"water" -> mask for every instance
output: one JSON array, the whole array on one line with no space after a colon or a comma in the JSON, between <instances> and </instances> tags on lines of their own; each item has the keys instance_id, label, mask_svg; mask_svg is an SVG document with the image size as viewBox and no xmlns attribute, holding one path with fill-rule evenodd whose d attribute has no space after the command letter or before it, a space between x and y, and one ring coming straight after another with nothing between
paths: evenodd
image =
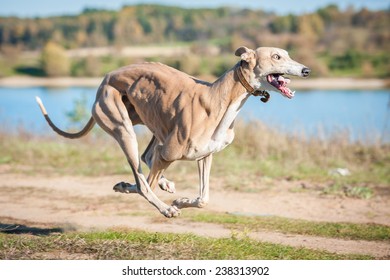
<instances>
[{"instance_id":1,"label":"water","mask_svg":"<svg viewBox=\"0 0 390 280\"><path fill-rule=\"evenodd\" d=\"M349 131L352 140L372 141L380 139L384 142L390 143L390 89L382 90L321 90L297 91L295 98L289 100L276 93L272 93L270 101L264 105L259 98L251 97L241 110L238 118L246 120L258 119L272 126L289 133L303 132L307 135L324 137L342 132ZM54 123L65 129L71 125L65 114L73 109L75 100L79 100L86 96L88 109L92 106L96 93L96 89L83 87L55 88L36 87L22 88L10 88L0 87L0 120L1 126L13 130L22 127L28 131L38 134L51 133L35 101L35 96L40 96L44 103Z\"/></svg>"},{"instance_id":2,"label":"water","mask_svg":"<svg viewBox=\"0 0 390 280\"><path fill-rule=\"evenodd\" d=\"M96 89L92 88L82 87L56 88L39 87L13 88L0 87L0 119L1 124L12 130L21 127L27 131L39 134L50 133L51 129L48 126L35 100L35 96L39 96L42 100L53 122L61 128L65 129L71 125L66 114L74 109L74 102L81 99L85 96L87 101L87 105L90 109L96 96Z\"/></svg>"}]
</instances>

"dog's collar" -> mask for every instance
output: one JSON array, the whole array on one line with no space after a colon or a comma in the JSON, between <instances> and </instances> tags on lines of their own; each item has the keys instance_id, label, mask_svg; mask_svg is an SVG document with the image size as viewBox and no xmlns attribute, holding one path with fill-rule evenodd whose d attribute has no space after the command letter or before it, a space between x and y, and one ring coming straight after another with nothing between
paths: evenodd
<instances>
[{"instance_id":1,"label":"dog's collar","mask_svg":"<svg viewBox=\"0 0 390 280\"><path fill-rule=\"evenodd\" d=\"M248 92L255 96L262 96L261 99L261 101L265 103L269 100L270 96L270 95L267 91L263 90L257 90L253 88L245 78L243 75L242 70L242 61L241 61L239 66L235 69L236 74L239 80L242 85L247 91Z\"/></svg>"}]
</instances>

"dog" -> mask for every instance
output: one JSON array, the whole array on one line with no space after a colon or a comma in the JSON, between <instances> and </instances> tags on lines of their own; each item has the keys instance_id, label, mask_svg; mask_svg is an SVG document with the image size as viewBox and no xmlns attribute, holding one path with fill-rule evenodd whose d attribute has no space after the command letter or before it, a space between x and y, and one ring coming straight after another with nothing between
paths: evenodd
<instances>
[{"instance_id":1,"label":"dog","mask_svg":"<svg viewBox=\"0 0 390 280\"><path fill-rule=\"evenodd\" d=\"M51 121L41 100L36 98L43 114L51 128L60 135L69 138L78 138L87 134L96 123L116 140L123 151L132 170L135 180L135 184L120 182L113 187L116 192L127 193L138 193L158 209L160 213L169 218L178 216L182 208L191 207L205 208L209 200L209 179L213 154L222 150L234 140L234 121L241 108L251 95L263 96L262 101L267 101L269 97L268 91L275 91L290 99L294 97L294 92L286 86L291 80L283 75L306 77L311 73L309 68L291 59L286 50L270 47L260 47L255 50L242 46L234 52L241 59L232 68L212 83L202 81L161 63L141 63L122 67L107 74L98 88L96 98L92 108L92 116L84 128L76 133L69 133L60 129ZM163 173L175 160L197 160L199 174L199 195L196 199L182 198L176 199L170 206L163 202L152 192L157 184L163 190L171 193L175 193L175 184L164 177ZM151 170L147 179L141 170L137 139L133 127L138 124L143 124L154 134L141 158Z\"/></svg>"}]
</instances>

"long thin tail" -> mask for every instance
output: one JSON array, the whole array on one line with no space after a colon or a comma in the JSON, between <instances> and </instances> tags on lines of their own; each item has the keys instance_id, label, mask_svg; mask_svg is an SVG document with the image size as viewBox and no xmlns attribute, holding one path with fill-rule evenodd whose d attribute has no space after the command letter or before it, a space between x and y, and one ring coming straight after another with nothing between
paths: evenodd
<instances>
[{"instance_id":1,"label":"long thin tail","mask_svg":"<svg viewBox=\"0 0 390 280\"><path fill-rule=\"evenodd\" d=\"M69 133L64 131L60 129L53 123L49 117L45 108L40 98L36 96L36 100L46 120L51 128L57 133L62 136L67 138L74 139L79 138L85 135L92 129L95 124L95 121L93 117L91 117L86 125L81 131L74 133Z\"/></svg>"}]
</instances>

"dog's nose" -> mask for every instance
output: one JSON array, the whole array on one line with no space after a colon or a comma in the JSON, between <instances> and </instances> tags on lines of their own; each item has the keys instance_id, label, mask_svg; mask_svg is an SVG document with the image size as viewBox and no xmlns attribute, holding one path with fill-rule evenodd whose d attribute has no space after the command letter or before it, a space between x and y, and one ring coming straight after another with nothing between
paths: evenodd
<instances>
[{"instance_id":1,"label":"dog's nose","mask_svg":"<svg viewBox=\"0 0 390 280\"><path fill-rule=\"evenodd\" d=\"M310 74L311 70L308 68L306 67L302 69L302 76L305 77L306 77Z\"/></svg>"}]
</instances>

